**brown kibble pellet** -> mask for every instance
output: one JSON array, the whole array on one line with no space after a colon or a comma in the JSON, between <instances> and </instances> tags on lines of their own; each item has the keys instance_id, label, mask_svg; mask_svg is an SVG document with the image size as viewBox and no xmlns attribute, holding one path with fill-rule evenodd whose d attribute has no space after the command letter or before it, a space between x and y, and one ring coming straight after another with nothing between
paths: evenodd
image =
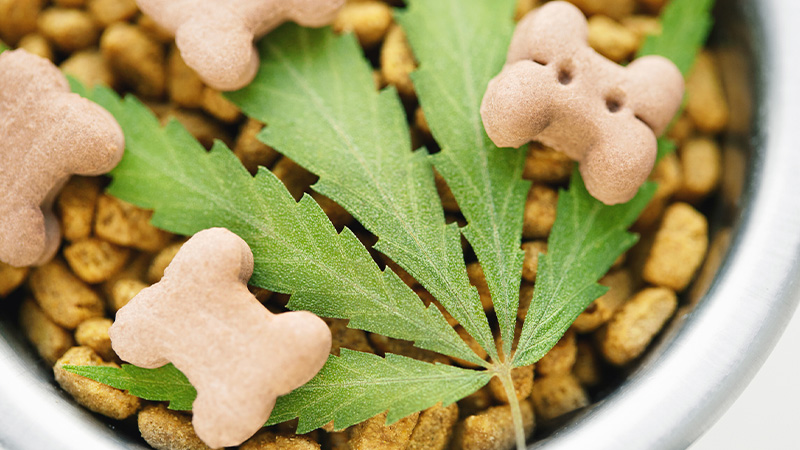
<instances>
[{"instance_id":1,"label":"brown kibble pellet","mask_svg":"<svg viewBox=\"0 0 800 450\"><path fill-rule=\"evenodd\" d=\"M168 72L169 74L167 87L171 100L181 107L192 108L198 108L203 105L205 85L195 71L186 64L176 46L171 45L168 62Z\"/></svg>"},{"instance_id":2,"label":"brown kibble pellet","mask_svg":"<svg viewBox=\"0 0 800 450\"><path fill-rule=\"evenodd\" d=\"M458 401L459 410L464 415L473 415L485 410L492 405L493 401L488 385L469 395Z\"/></svg>"},{"instance_id":3,"label":"brown kibble pellet","mask_svg":"<svg viewBox=\"0 0 800 450\"><path fill-rule=\"evenodd\" d=\"M512 369L511 374L515 392L517 399L521 401L529 397L534 383L534 365L519 367ZM489 383L489 388L492 395L497 402L504 404L508 404L509 400L504 386L498 377L493 377Z\"/></svg>"},{"instance_id":4,"label":"brown kibble pellet","mask_svg":"<svg viewBox=\"0 0 800 450\"><path fill-rule=\"evenodd\" d=\"M392 24L393 20L391 8L385 3L378 1L367 1L346 4L340 11L332 26L337 33L352 32L356 35L362 47L366 48L370 48L375 46L383 40Z\"/></svg>"},{"instance_id":5,"label":"brown kibble pellet","mask_svg":"<svg viewBox=\"0 0 800 450\"><path fill-rule=\"evenodd\" d=\"M95 21L103 27L107 27L115 22L129 20L137 14L138 10L135 0L88 0L88 9Z\"/></svg>"},{"instance_id":6,"label":"brown kibble pellet","mask_svg":"<svg viewBox=\"0 0 800 450\"><path fill-rule=\"evenodd\" d=\"M460 208L451 189L447 184L443 176L436 171L434 171L434 176L436 187L442 203L443 208L446 212L455 213L459 212Z\"/></svg>"},{"instance_id":7,"label":"brown kibble pellet","mask_svg":"<svg viewBox=\"0 0 800 450\"><path fill-rule=\"evenodd\" d=\"M583 313L581 313L572 326L572 329L580 333L588 333L596 330L611 319L616 312L630 297L633 293L634 287L633 277L628 270L623 269L609 273L600 280L599 284L609 287L608 292L591 303Z\"/></svg>"},{"instance_id":8,"label":"brown kibble pellet","mask_svg":"<svg viewBox=\"0 0 800 450\"><path fill-rule=\"evenodd\" d=\"M695 64L687 79L686 85L687 99L686 111L699 131L710 134L715 134L723 130L729 122L730 112L725 95L719 73L713 56L707 52L701 52L696 59Z\"/></svg>"},{"instance_id":9,"label":"brown kibble pellet","mask_svg":"<svg viewBox=\"0 0 800 450\"><path fill-rule=\"evenodd\" d=\"M227 123L233 123L238 121L242 115L241 110L233 103L222 95L220 91L207 87L203 90L202 105L203 110L220 121Z\"/></svg>"},{"instance_id":10,"label":"brown kibble pellet","mask_svg":"<svg viewBox=\"0 0 800 450\"><path fill-rule=\"evenodd\" d=\"M0 0L0 38L10 45L14 45L24 36L37 30L37 18L45 2L42 0Z\"/></svg>"},{"instance_id":11,"label":"brown kibble pellet","mask_svg":"<svg viewBox=\"0 0 800 450\"><path fill-rule=\"evenodd\" d=\"M167 30L162 27L149 16L142 13L136 23L143 31L157 41L164 43L174 43L174 36Z\"/></svg>"},{"instance_id":12,"label":"brown kibble pellet","mask_svg":"<svg viewBox=\"0 0 800 450\"><path fill-rule=\"evenodd\" d=\"M462 326L456 326L455 329L459 335L475 353L479 358L484 359L487 357L487 353L472 335L467 332ZM464 367L473 368L477 368L477 364L456 358L452 358L455 363Z\"/></svg>"},{"instance_id":13,"label":"brown kibble pellet","mask_svg":"<svg viewBox=\"0 0 800 450\"><path fill-rule=\"evenodd\" d=\"M523 178L539 183L550 184L560 184L566 182L569 178L572 172L574 164L572 160L563 153L534 142L529 145L529 149L525 163L523 174Z\"/></svg>"},{"instance_id":14,"label":"brown kibble pellet","mask_svg":"<svg viewBox=\"0 0 800 450\"><path fill-rule=\"evenodd\" d=\"M577 352L576 336L573 330L568 330L552 349L547 352L536 364L536 371L539 375L544 376L564 375L571 372L574 366L576 360Z\"/></svg>"},{"instance_id":15,"label":"brown kibble pellet","mask_svg":"<svg viewBox=\"0 0 800 450\"><path fill-rule=\"evenodd\" d=\"M526 202L524 212L523 235L524 239L542 239L548 236L555 221L558 196L557 192L553 189L542 185L534 184L529 192Z\"/></svg>"},{"instance_id":16,"label":"brown kibble pellet","mask_svg":"<svg viewBox=\"0 0 800 450\"><path fill-rule=\"evenodd\" d=\"M29 280L31 290L40 307L54 322L63 327L72 330L85 320L95 317L103 316L104 306L100 297L83 282L70 272L64 263L56 259L43 266L34 269Z\"/></svg>"},{"instance_id":17,"label":"brown kibble pellet","mask_svg":"<svg viewBox=\"0 0 800 450\"><path fill-rule=\"evenodd\" d=\"M428 122L425 115L424 111L421 106L415 110L414 117L414 123L419 131L423 133L424 137L429 140L433 138L431 130Z\"/></svg>"},{"instance_id":18,"label":"brown kibble pellet","mask_svg":"<svg viewBox=\"0 0 800 450\"><path fill-rule=\"evenodd\" d=\"M124 278L117 281L113 284L112 291L110 297L110 308L114 313L120 309L133 299L142 290L148 286L147 284L137 279Z\"/></svg>"},{"instance_id":19,"label":"brown kibble pellet","mask_svg":"<svg viewBox=\"0 0 800 450\"><path fill-rule=\"evenodd\" d=\"M599 53L609 59L616 62L622 62L628 59L637 49L639 45L639 39L636 34L621 24L610 18L602 15L595 15L588 19L588 41L590 46Z\"/></svg>"},{"instance_id":20,"label":"brown kibble pellet","mask_svg":"<svg viewBox=\"0 0 800 450\"><path fill-rule=\"evenodd\" d=\"M687 141L679 150L680 163L683 176L681 185L676 194L676 199L692 203L696 203L706 198L717 188L720 182L722 171L722 158L720 148L716 142L707 138L695 138Z\"/></svg>"},{"instance_id":21,"label":"brown kibble pellet","mask_svg":"<svg viewBox=\"0 0 800 450\"><path fill-rule=\"evenodd\" d=\"M112 348L111 341L108 334L108 330L114 322L110 319L101 317L86 320L79 325L75 332L75 339L78 345L89 347L103 359L106 361L114 361L118 359Z\"/></svg>"},{"instance_id":22,"label":"brown kibble pellet","mask_svg":"<svg viewBox=\"0 0 800 450\"><path fill-rule=\"evenodd\" d=\"M16 267L0 262L0 298L3 298L7 296L15 290L24 282L30 270L26 267Z\"/></svg>"},{"instance_id":23,"label":"brown kibble pellet","mask_svg":"<svg viewBox=\"0 0 800 450\"><path fill-rule=\"evenodd\" d=\"M370 344L365 331L349 328L347 326L348 320L339 319L323 318L331 330L332 340L331 354L338 356L342 348L369 353L374 353L374 349Z\"/></svg>"},{"instance_id":24,"label":"brown kibble pellet","mask_svg":"<svg viewBox=\"0 0 800 450\"><path fill-rule=\"evenodd\" d=\"M422 349L414 346L413 342L389 338L375 333L369 334L369 341L379 354L385 355L387 353L397 354L426 362L434 363L449 364L450 360L448 357L432 351Z\"/></svg>"},{"instance_id":25,"label":"brown kibble pellet","mask_svg":"<svg viewBox=\"0 0 800 450\"><path fill-rule=\"evenodd\" d=\"M458 426L451 449L456 450L509 450L514 446L515 436L513 421L510 410L510 406L496 406L478 414L465 418ZM533 433L535 426L534 412L529 401L522 401L520 405L523 421L523 428L527 438Z\"/></svg>"},{"instance_id":26,"label":"brown kibble pellet","mask_svg":"<svg viewBox=\"0 0 800 450\"><path fill-rule=\"evenodd\" d=\"M255 435L240 446L238 450L318 450L321 448L319 444L308 436L276 434L266 430L262 430Z\"/></svg>"},{"instance_id":27,"label":"brown kibble pellet","mask_svg":"<svg viewBox=\"0 0 800 450\"><path fill-rule=\"evenodd\" d=\"M577 346L577 351L576 360L573 369L573 374L584 387L593 387L597 385L601 382L603 376L603 372L596 352L589 342L579 340Z\"/></svg>"},{"instance_id":28,"label":"brown kibble pellet","mask_svg":"<svg viewBox=\"0 0 800 450\"><path fill-rule=\"evenodd\" d=\"M688 204L682 203L675 203L667 209L648 256L643 268L642 277L648 282L658 286L667 287L678 292L686 288L702 262L708 246L708 228L707 219Z\"/></svg>"},{"instance_id":29,"label":"brown kibble pellet","mask_svg":"<svg viewBox=\"0 0 800 450\"><path fill-rule=\"evenodd\" d=\"M619 19L631 15L635 8L636 4L636 0L568 0L582 10L587 16L591 16L599 14L605 15L615 19Z\"/></svg>"},{"instance_id":30,"label":"brown kibble pellet","mask_svg":"<svg viewBox=\"0 0 800 450\"><path fill-rule=\"evenodd\" d=\"M521 20L526 14L530 12L534 9L539 6L540 0L518 0L515 9L514 20L517 21Z\"/></svg>"},{"instance_id":31,"label":"brown kibble pellet","mask_svg":"<svg viewBox=\"0 0 800 450\"><path fill-rule=\"evenodd\" d=\"M520 301L518 310L517 315L518 319L525 320L528 311L533 298L534 286L533 284L523 283L520 289Z\"/></svg>"},{"instance_id":32,"label":"brown kibble pellet","mask_svg":"<svg viewBox=\"0 0 800 450\"><path fill-rule=\"evenodd\" d=\"M166 247L157 254L150 265L147 272L146 279L149 283L154 284L160 281L163 276L165 271L183 245L183 242L178 242L170 245Z\"/></svg>"},{"instance_id":33,"label":"brown kibble pellet","mask_svg":"<svg viewBox=\"0 0 800 450\"><path fill-rule=\"evenodd\" d=\"M478 291L483 308L485 311L489 311L493 309L493 305L487 281L486 280L484 272L482 268L478 262L474 262L467 265L467 272L470 283L475 286Z\"/></svg>"},{"instance_id":34,"label":"brown kibble pellet","mask_svg":"<svg viewBox=\"0 0 800 450\"><path fill-rule=\"evenodd\" d=\"M60 68L64 73L72 76L88 87L92 87L98 85L104 85L112 88L116 86L116 80L112 72L105 59L99 51L95 50L84 50L73 54L61 64Z\"/></svg>"},{"instance_id":35,"label":"brown kibble pellet","mask_svg":"<svg viewBox=\"0 0 800 450\"><path fill-rule=\"evenodd\" d=\"M99 178L93 178L76 176L71 178L61 192L57 202L57 208L60 218L64 238L70 241L75 241L87 238L91 235L96 203L100 193L101 186Z\"/></svg>"},{"instance_id":36,"label":"brown kibble pellet","mask_svg":"<svg viewBox=\"0 0 800 450\"><path fill-rule=\"evenodd\" d=\"M655 35L660 35L662 32L662 26L659 18L646 15L631 15L623 18L621 22L623 25L635 35L638 41L637 46L637 50L644 42L648 36Z\"/></svg>"},{"instance_id":37,"label":"brown kibble pellet","mask_svg":"<svg viewBox=\"0 0 800 450\"><path fill-rule=\"evenodd\" d=\"M420 413L415 413L398 421L391 425L386 425L386 413L383 413L354 426L350 430L350 437L349 444L351 450L405 450L410 441L411 436L419 418Z\"/></svg>"},{"instance_id":38,"label":"brown kibble pellet","mask_svg":"<svg viewBox=\"0 0 800 450\"><path fill-rule=\"evenodd\" d=\"M340 230L345 226L350 224L353 219L349 212L337 203L325 196L313 191L311 195L321 208L336 229Z\"/></svg>"},{"instance_id":39,"label":"brown kibble pellet","mask_svg":"<svg viewBox=\"0 0 800 450\"><path fill-rule=\"evenodd\" d=\"M287 157L282 157L275 165L272 170L276 177L280 179L294 198L299 201L303 194L311 185L317 181L317 176L302 167Z\"/></svg>"},{"instance_id":40,"label":"brown kibble pellet","mask_svg":"<svg viewBox=\"0 0 800 450\"><path fill-rule=\"evenodd\" d=\"M657 183L657 189L655 194L643 211L637 219L634 226L635 230L648 230L658 224L669 201L681 186L683 180L683 176L680 161L675 153L670 153L662 158L655 168L650 178L653 181Z\"/></svg>"},{"instance_id":41,"label":"brown kibble pellet","mask_svg":"<svg viewBox=\"0 0 800 450\"><path fill-rule=\"evenodd\" d=\"M53 3L58 6L66 7L71 8L81 8L86 5L87 0L54 0Z\"/></svg>"},{"instance_id":42,"label":"brown kibble pellet","mask_svg":"<svg viewBox=\"0 0 800 450\"><path fill-rule=\"evenodd\" d=\"M649 10L655 13L659 12L663 7L670 0L639 0L639 2Z\"/></svg>"},{"instance_id":43,"label":"brown kibble pellet","mask_svg":"<svg viewBox=\"0 0 800 450\"><path fill-rule=\"evenodd\" d=\"M673 314L677 306L677 297L674 291L666 288L648 288L641 291L628 301L623 307L612 319L600 335L600 348L606 360L616 365L624 365L642 354L651 341Z\"/></svg>"},{"instance_id":44,"label":"brown kibble pellet","mask_svg":"<svg viewBox=\"0 0 800 450\"><path fill-rule=\"evenodd\" d=\"M420 413L417 424L413 431L409 443L404 450L445 450L450 442L453 431L458 418L459 411L458 406L454 403L444 408L439 404Z\"/></svg>"},{"instance_id":45,"label":"brown kibble pellet","mask_svg":"<svg viewBox=\"0 0 800 450\"><path fill-rule=\"evenodd\" d=\"M119 22L108 27L103 34L100 41L100 48L117 78L133 89L138 94L145 97L158 98L163 96L166 85L165 57L162 44L154 40L142 31L139 27L125 23Z\"/></svg>"},{"instance_id":46,"label":"brown kibble pellet","mask_svg":"<svg viewBox=\"0 0 800 450\"><path fill-rule=\"evenodd\" d=\"M35 301L29 298L24 301L20 307L19 318L20 325L27 338L34 346L41 357L51 366L70 348L74 345L72 335L67 331L60 327L45 314L44 314Z\"/></svg>"},{"instance_id":47,"label":"brown kibble pellet","mask_svg":"<svg viewBox=\"0 0 800 450\"><path fill-rule=\"evenodd\" d=\"M166 247L171 239L171 234L158 229L150 224L151 211L147 211L108 195L103 195L98 199L95 226L95 232L98 237L107 241L121 246L135 248L150 252L156 252Z\"/></svg>"},{"instance_id":48,"label":"brown kibble pellet","mask_svg":"<svg viewBox=\"0 0 800 450\"><path fill-rule=\"evenodd\" d=\"M220 140L230 147L233 145L233 140L228 131L217 122L213 120L206 115L201 113L177 108L172 108L167 111L161 119L162 125L164 125L173 119L178 121L186 130L206 148L210 149L216 140Z\"/></svg>"},{"instance_id":49,"label":"brown kibble pellet","mask_svg":"<svg viewBox=\"0 0 800 450\"><path fill-rule=\"evenodd\" d=\"M109 279L123 268L130 254L130 250L96 238L89 238L72 243L64 249L64 257L75 274L84 281L90 284L97 284Z\"/></svg>"},{"instance_id":50,"label":"brown kibble pellet","mask_svg":"<svg viewBox=\"0 0 800 450\"><path fill-rule=\"evenodd\" d=\"M410 74L415 70L417 65L404 31L400 26L396 25L389 30L381 51L380 58L381 68L383 76L388 85L394 86L402 97L406 99L413 99L416 95L413 83L411 79Z\"/></svg>"},{"instance_id":51,"label":"brown kibble pellet","mask_svg":"<svg viewBox=\"0 0 800 450\"><path fill-rule=\"evenodd\" d=\"M534 282L538 272L539 258L539 254L543 254L547 253L547 243L544 241L533 241L529 242L526 242L521 245L525 253L523 267L522 278L527 281Z\"/></svg>"},{"instance_id":52,"label":"brown kibble pellet","mask_svg":"<svg viewBox=\"0 0 800 450\"><path fill-rule=\"evenodd\" d=\"M251 174L255 174L260 166L265 167L269 167L280 157L279 153L259 140L258 135L264 127L264 124L252 119L248 119L242 127L236 141L234 148L234 153L239 159L243 165Z\"/></svg>"},{"instance_id":53,"label":"brown kibble pellet","mask_svg":"<svg viewBox=\"0 0 800 450\"><path fill-rule=\"evenodd\" d=\"M589 404L588 396L576 378L571 374L567 374L538 378L534 385L531 398L537 417L547 421L585 406Z\"/></svg>"},{"instance_id":54,"label":"brown kibble pellet","mask_svg":"<svg viewBox=\"0 0 800 450\"><path fill-rule=\"evenodd\" d=\"M143 439L156 450L211 450L196 434L190 418L179 412L169 410L162 405L144 407L138 414L138 426Z\"/></svg>"},{"instance_id":55,"label":"brown kibble pellet","mask_svg":"<svg viewBox=\"0 0 800 450\"><path fill-rule=\"evenodd\" d=\"M98 30L91 16L83 10L54 7L45 10L38 16L38 31L43 35L59 49L66 52L72 52L90 47L96 44L98 39Z\"/></svg>"},{"instance_id":56,"label":"brown kibble pellet","mask_svg":"<svg viewBox=\"0 0 800 450\"><path fill-rule=\"evenodd\" d=\"M140 403L138 398L122 391L64 370L63 365L120 367L115 364L104 362L90 347L73 347L66 352L56 363L53 370L56 382L67 392L74 397L77 402L90 410L117 420L122 420L134 414L139 409Z\"/></svg>"},{"instance_id":57,"label":"brown kibble pellet","mask_svg":"<svg viewBox=\"0 0 800 450\"><path fill-rule=\"evenodd\" d=\"M36 33L32 33L23 37L19 42L18 47L27 51L33 54L52 61L54 59L53 50L48 40L40 34Z\"/></svg>"}]
</instances>

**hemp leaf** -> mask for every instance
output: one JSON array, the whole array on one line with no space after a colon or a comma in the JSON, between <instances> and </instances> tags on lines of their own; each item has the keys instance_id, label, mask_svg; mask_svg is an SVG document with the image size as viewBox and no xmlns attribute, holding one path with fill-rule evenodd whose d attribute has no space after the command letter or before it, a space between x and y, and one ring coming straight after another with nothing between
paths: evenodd
<instances>
[{"instance_id":1,"label":"hemp leaf","mask_svg":"<svg viewBox=\"0 0 800 450\"><path fill-rule=\"evenodd\" d=\"M173 410L190 411L197 395L196 391L184 374L170 363L160 368L154 369L146 369L124 363L120 368L100 366L76 366L68 365L62 366L63 369L75 374L86 377L115 388L129 391L134 396L153 401L169 401L168 407Z\"/></svg>"},{"instance_id":2,"label":"hemp leaf","mask_svg":"<svg viewBox=\"0 0 800 450\"><path fill-rule=\"evenodd\" d=\"M491 355L497 355L492 334L477 291L468 280L457 224L447 225L435 185L433 172L425 150L412 151L408 126L402 105L393 88L380 93L375 89L371 70L353 35L335 36L330 29L307 29L287 24L260 42L261 68L256 78L248 87L227 96L248 115L267 124L259 138L321 178L312 188L343 206L366 228L379 238L375 248L393 260L421 283L478 342ZM306 303L295 300L289 307L306 308Z\"/></svg>"},{"instance_id":3,"label":"hemp leaf","mask_svg":"<svg viewBox=\"0 0 800 450\"><path fill-rule=\"evenodd\" d=\"M107 88L101 87L88 91L73 80L73 90L106 108L116 119L126 135L126 151L122 161L113 172L109 193L124 200L155 211L151 221L157 227L176 233L190 235L207 228L224 227L237 234L249 244L254 255L255 269L250 284L281 293L292 294L294 301L308 306L308 310L323 316L351 319L350 326L396 338L415 341L419 347L476 362L482 362L450 326L436 307L425 307L419 297L390 270L381 271L355 235L347 228L339 235L322 210L309 195L296 203L279 179L263 168L254 179L228 148L219 141L209 153L175 120L162 129L154 115L131 95L123 100Z\"/></svg>"},{"instance_id":4,"label":"hemp leaf","mask_svg":"<svg viewBox=\"0 0 800 450\"><path fill-rule=\"evenodd\" d=\"M531 183L522 179L526 149L498 149L487 136L480 115L480 105L488 83L502 68L514 28L513 16L516 0L475 1L449 0L411 0L407 11L396 14L420 63L420 68L412 76L419 99L432 132L443 151L431 157L435 166L450 187L468 223L461 231L472 246L483 269L501 331L504 354L509 355L514 335L524 254L520 249L524 206Z\"/></svg>"}]
</instances>

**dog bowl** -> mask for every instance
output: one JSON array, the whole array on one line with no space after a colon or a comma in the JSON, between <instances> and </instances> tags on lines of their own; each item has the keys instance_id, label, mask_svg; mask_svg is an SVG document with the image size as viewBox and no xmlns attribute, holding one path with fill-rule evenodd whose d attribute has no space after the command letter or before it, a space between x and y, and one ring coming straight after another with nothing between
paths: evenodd
<instances>
[{"instance_id":1,"label":"dog bowl","mask_svg":"<svg viewBox=\"0 0 800 450\"><path fill-rule=\"evenodd\" d=\"M532 444L531 448L564 449L654 449L687 447L722 414L749 382L768 355L792 315L800 295L800 142L795 121L800 120L800 52L794 47L800 44L800 3L795 0L718 0L716 29L713 41L722 66L723 78L732 109L732 125L723 140L724 178L719 196L707 206L711 214L714 240L706 264L674 320L622 383L591 406L562 419L560 425ZM12 450L71 449L146 449L133 430L135 423L106 422L74 403L52 380L52 373L38 359L10 318L16 315L7 301L0 312L0 447Z\"/></svg>"}]
</instances>

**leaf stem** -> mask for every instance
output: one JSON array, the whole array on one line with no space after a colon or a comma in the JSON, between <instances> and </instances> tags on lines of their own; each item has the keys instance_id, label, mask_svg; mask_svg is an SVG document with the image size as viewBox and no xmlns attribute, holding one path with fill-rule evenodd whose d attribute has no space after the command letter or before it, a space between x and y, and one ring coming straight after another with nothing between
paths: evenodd
<instances>
[{"instance_id":1,"label":"leaf stem","mask_svg":"<svg viewBox=\"0 0 800 450\"><path fill-rule=\"evenodd\" d=\"M512 366L509 362L496 368L496 375L500 380L506 393L508 399L514 427L515 437L517 450L525 450L526 446L525 442L526 438L521 410L519 401L517 397L516 392L511 374Z\"/></svg>"}]
</instances>

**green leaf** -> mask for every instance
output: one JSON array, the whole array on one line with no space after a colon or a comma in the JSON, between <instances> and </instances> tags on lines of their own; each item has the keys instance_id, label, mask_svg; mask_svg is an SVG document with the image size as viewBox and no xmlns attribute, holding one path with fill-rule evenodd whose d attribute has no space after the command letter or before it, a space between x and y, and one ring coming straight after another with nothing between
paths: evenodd
<instances>
[{"instance_id":1,"label":"green leaf","mask_svg":"<svg viewBox=\"0 0 800 450\"><path fill-rule=\"evenodd\" d=\"M272 33L260 43L261 68L255 80L245 89L227 95L248 115L268 124L259 138L321 178L313 189L343 206L362 224L379 238L375 248L393 260L424 286L477 341L492 356L496 351L490 328L476 289L470 285L461 248L459 230L455 224L447 225L435 186L432 169L424 149L412 153L407 121L402 106L394 89L377 92L372 78L372 71L353 35L337 36L329 29L306 29L289 23ZM291 305L298 308L308 307L307 303L295 299Z\"/></svg>"},{"instance_id":2,"label":"green leaf","mask_svg":"<svg viewBox=\"0 0 800 450\"><path fill-rule=\"evenodd\" d=\"M0 53L5 52L3 51L9 50L9 49L1 40L0 43Z\"/></svg>"},{"instance_id":3,"label":"green leaf","mask_svg":"<svg viewBox=\"0 0 800 450\"><path fill-rule=\"evenodd\" d=\"M289 394L279 398L267 425L280 423L299 417L297 433L303 434L323 426L333 420L335 429L340 430L363 421L388 410L387 424L393 423L415 412L421 411L441 402L446 406L476 391L488 383L492 376L492 372L470 370L442 364L432 364L393 354L387 354L385 359L372 354L342 349L340 357L331 356L321 372L308 383Z\"/></svg>"},{"instance_id":4,"label":"green leaf","mask_svg":"<svg viewBox=\"0 0 800 450\"><path fill-rule=\"evenodd\" d=\"M66 365L61 368L67 371L88 378L118 389L126 390L131 394L142 399L154 401L169 401L169 409L189 411L197 395L196 391L184 374L171 364L155 369L145 369L123 363L122 368L97 366L76 366Z\"/></svg>"},{"instance_id":5,"label":"green leaf","mask_svg":"<svg viewBox=\"0 0 800 450\"><path fill-rule=\"evenodd\" d=\"M575 320L594 300L604 294L608 290L596 282L605 275L618 257L637 242L638 236L627 231L655 193L656 184L646 183L631 201L625 204L608 206L592 197L586 189L579 172L574 170L568 191L561 191L558 201L556 219L548 241L548 254L539 254L539 267L534 294L525 321L514 359L514 367L530 365L537 361L552 348Z\"/></svg>"},{"instance_id":6,"label":"green leaf","mask_svg":"<svg viewBox=\"0 0 800 450\"><path fill-rule=\"evenodd\" d=\"M661 16L662 34L648 36L638 53L637 57L649 55L658 55L666 57L674 62L685 76L691 69L698 53L703 47L714 23L711 11L714 5L715 0L672 0L664 9Z\"/></svg>"},{"instance_id":7,"label":"green leaf","mask_svg":"<svg viewBox=\"0 0 800 450\"><path fill-rule=\"evenodd\" d=\"M662 159L666 156L675 152L677 147L676 143L669 139L663 137L658 139L657 144L658 144L657 149L656 165Z\"/></svg>"},{"instance_id":8,"label":"green leaf","mask_svg":"<svg viewBox=\"0 0 800 450\"><path fill-rule=\"evenodd\" d=\"M292 294L290 306L301 307L322 316L350 319L350 326L387 336L416 342L419 347L479 363L484 363L455 332L435 306L426 308L417 295L390 270L381 271L365 248L349 229L338 234L322 210L309 195L296 203L279 179L263 168L254 179L228 148L219 141L209 153L175 120L163 128L147 107L131 96L123 100L104 86L89 92L72 79L73 90L106 108L117 119L126 136L126 151L122 161L112 173L113 181L109 188L110 194L144 208L153 209L152 225L187 236L211 227L224 227L237 234L248 243L254 255L255 269L250 283L276 292Z\"/></svg>"},{"instance_id":9,"label":"green leaf","mask_svg":"<svg viewBox=\"0 0 800 450\"><path fill-rule=\"evenodd\" d=\"M432 157L436 168L446 180L468 222L462 232L472 246L484 271L500 327L506 355L510 352L515 327L524 254L520 249L524 206L531 183L521 180L527 149L498 149L486 135L480 114L480 104L489 81L502 69L514 26L512 19L516 0L410 0L408 11L396 13L421 66L412 76L419 99L432 132L443 151Z\"/></svg>"}]
</instances>

